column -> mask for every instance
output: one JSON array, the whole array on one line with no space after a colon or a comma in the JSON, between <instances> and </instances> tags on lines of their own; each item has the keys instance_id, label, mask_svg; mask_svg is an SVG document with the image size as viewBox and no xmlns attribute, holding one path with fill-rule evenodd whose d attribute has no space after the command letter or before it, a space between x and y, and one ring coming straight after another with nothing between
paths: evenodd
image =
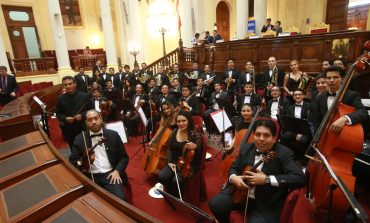
<instances>
[{"instance_id":1,"label":"column","mask_svg":"<svg viewBox=\"0 0 370 223\"><path fill-rule=\"evenodd\" d=\"M48 0L48 9L50 24L54 42L54 46L57 60L58 64L58 72L60 80L67 75L71 75L75 73L71 68L70 63L67 46L64 29L63 24L59 2L58 0Z\"/></svg>"},{"instance_id":2,"label":"column","mask_svg":"<svg viewBox=\"0 0 370 223\"><path fill-rule=\"evenodd\" d=\"M117 62L117 56L116 52L114 36L114 32L112 22L111 12L110 5L110 1L108 0L100 0L101 15L102 21L103 32L104 34L105 48L107 60L107 66L115 68L117 70L118 65Z\"/></svg>"},{"instance_id":3,"label":"column","mask_svg":"<svg viewBox=\"0 0 370 223\"><path fill-rule=\"evenodd\" d=\"M248 7L249 1L247 0L237 0L236 3L236 22L237 38L240 39L244 39L247 32L248 26ZM259 1L261 0L257 0Z\"/></svg>"},{"instance_id":4,"label":"column","mask_svg":"<svg viewBox=\"0 0 370 223\"><path fill-rule=\"evenodd\" d=\"M129 13L130 23L129 27L128 28L129 32L129 36L127 44L132 47L132 45L136 45L139 49L139 53L137 57L137 62L138 60L139 66L144 59L145 58L143 49L144 47L143 45L142 30L142 26L140 12L139 1L134 1L128 0L130 1L126 1L126 2L128 6L129 12L138 12L136 13ZM128 52L130 64L134 65L134 57ZM128 51L131 51L130 47L128 47Z\"/></svg>"},{"instance_id":5,"label":"column","mask_svg":"<svg viewBox=\"0 0 370 223\"><path fill-rule=\"evenodd\" d=\"M181 5L181 12L183 13L180 13L182 26L181 29L182 38L184 47L192 47L192 45L191 41L195 34L193 30L192 21L192 12L191 14L192 8L191 10L192 5L192 1L188 0L184 0L179 2L183 5Z\"/></svg>"},{"instance_id":6,"label":"column","mask_svg":"<svg viewBox=\"0 0 370 223\"><path fill-rule=\"evenodd\" d=\"M267 0L257 0L259 1L254 1L254 17L256 21L256 34L258 34L259 35L262 28L265 23L267 14Z\"/></svg>"},{"instance_id":7,"label":"column","mask_svg":"<svg viewBox=\"0 0 370 223\"><path fill-rule=\"evenodd\" d=\"M1 60L0 66L6 66L7 68L8 73L11 73L10 68L7 57L3 41L1 33L0 34L0 62Z\"/></svg>"}]
</instances>

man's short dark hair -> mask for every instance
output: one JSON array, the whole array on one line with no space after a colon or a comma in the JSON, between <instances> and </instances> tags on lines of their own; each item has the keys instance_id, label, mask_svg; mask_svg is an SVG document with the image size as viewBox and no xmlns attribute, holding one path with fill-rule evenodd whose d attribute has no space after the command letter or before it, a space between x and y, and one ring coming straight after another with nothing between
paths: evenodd
<instances>
[{"instance_id":1,"label":"man's short dark hair","mask_svg":"<svg viewBox=\"0 0 370 223\"><path fill-rule=\"evenodd\" d=\"M267 118L261 118L257 119L254 126L253 127L253 132L255 132L257 128L257 127L262 126L267 128L270 129L272 136L274 136L275 137L277 130L275 123L271 119Z\"/></svg>"},{"instance_id":2,"label":"man's short dark hair","mask_svg":"<svg viewBox=\"0 0 370 223\"><path fill-rule=\"evenodd\" d=\"M276 23L278 23L279 27L281 25L281 21L276 21Z\"/></svg>"},{"instance_id":3,"label":"man's short dark hair","mask_svg":"<svg viewBox=\"0 0 370 223\"><path fill-rule=\"evenodd\" d=\"M0 66L0 70L4 70L7 71L7 67L5 66Z\"/></svg>"},{"instance_id":4,"label":"man's short dark hair","mask_svg":"<svg viewBox=\"0 0 370 223\"><path fill-rule=\"evenodd\" d=\"M267 21L271 21L271 18L267 18Z\"/></svg>"},{"instance_id":5,"label":"man's short dark hair","mask_svg":"<svg viewBox=\"0 0 370 223\"><path fill-rule=\"evenodd\" d=\"M129 70L130 68L130 66L128 65L124 65L124 69L128 68Z\"/></svg>"},{"instance_id":6,"label":"man's short dark hair","mask_svg":"<svg viewBox=\"0 0 370 223\"><path fill-rule=\"evenodd\" d=\"M75 79L71 76L65 76L62 78L62 82L66 80L72 80L73 83L75 83Z\"/></svg>"},{"instance_id":7,"label":"man's short dark hair","mask_svg":"<svg viewBox=\"0 0 370 223\"><path fill-rule=\"evenodd\" d=\"M344 70L342 68L338 67L329 67L329 68L325 70L324 75L325 79L327 77L327 73L330 72L338 72L342 78L344 78L346 74Z\"/></svg>"},{"instance_id":8,"label":"man's short dark hair","mask_svg":"<svg viewBox=\"0 0 370 223\"><path fill-rule=\"evenodd\" d=\"M252 85L253 86L254 85L253 82L249 81L250 82L246 82L245 86L248 85Z\"/></svg>"},{"instance_id":9,"label":"man's short dark hair","mask_svg":"<svg viewBox=\"0 0 370 223\"><path fill-rule=\"evenodd\" d=\"M195 35L196 38L200 36L199 32L198 34L197 32Z\"/></svg>"},{"instance_id":10,"label":"man's short dark hair","mask_svg":"<svg viewBox=\"0 0 370 223\"><path fill-rule=\"evenodd\" d=\"M208 31L206 31L205 34L209 35L211 33Z\"/></svg>"}]
</instances>

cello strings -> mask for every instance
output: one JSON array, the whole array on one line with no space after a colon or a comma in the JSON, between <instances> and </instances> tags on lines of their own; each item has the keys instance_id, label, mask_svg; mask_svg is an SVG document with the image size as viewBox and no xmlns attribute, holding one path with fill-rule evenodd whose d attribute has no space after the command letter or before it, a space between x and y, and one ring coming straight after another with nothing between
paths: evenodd
<instances>
[{"instance_id":1,"label":"cello strings","mask_svg":"<svg viewBox=\"0 0 370 223\"><path fill-rule=\"evenodd\" d=\"M174 170L177 186L179 194L180 200L183 201L180 188L177 175L176 166Z\"/></svg>"},{"instance_id":2,"label":"cello strings","mask_svg":"<svg viewBox=\"0 0 370 223\"><path fill-rule=\"evenodd\" d=\"M88 160L90 172L91 178L93 182L95 182L94 179L92 172L90 157L89 156L87 146L85 135L86 134L82 131L84 142L86 153L87 158Z\"/></svg>"}]
</instances>

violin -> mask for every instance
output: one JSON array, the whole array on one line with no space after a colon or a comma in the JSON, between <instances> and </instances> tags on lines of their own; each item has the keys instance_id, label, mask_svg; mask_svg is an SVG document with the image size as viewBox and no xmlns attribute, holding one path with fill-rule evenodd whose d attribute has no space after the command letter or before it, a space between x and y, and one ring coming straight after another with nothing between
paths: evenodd
<instances>
[{"instance_id":1,"label":"violin","mask_svg":"<svg viewBox=\"0 0 370 223\"><path fill-rule=\"evenodd\" d=\"M85 173L89 171L90 169L91 164L94 162L95 158L95 151L94 151L96 147L102 144L106 141L106 138L102 137L91 149L89 149L86 147L81 158L78 162L78 164L80 168L81 171Z\"/></svg>"},{"instance_id":2,"label":"violin","mask_svg":"<svg viewBox=\"0 0 370 223\"><path fill-rule=\"evenodd\" d=\"M196 131L192 131L191 135L189 138L193 140L186 140L186 142L188 142L183 146L182 151L182 156L180 157L179 158L177 162L177 166L180 171L182 176L186 178L191 177L193 174L191 168L191 163L194 158L196 152L195 149L189 149L186 144L190 142L193 142L197 132Z\"/></svg>"},{"instance_id":3,"label":"violin","mask_svg":"<svg viewBox=\"0 0 370 223\"><path fill-rule=\"evenodd\" d=\"M248 198L249 194L249 189L239 189L237 188L232 184L231 190L232 194L232 201L237 204L242 204L246 202ZM247 175L247 171L256 172L256 170L261 164L269 161L275 158L276 157L276 153L274 151L270 151L259 161L258 161L255 165L251 166L248 165L243 171L242 175ZM248 183L246 182L245 182L246 184Z\"/></svg>"},{"instance_id":4,"label":"violin","mask_svg":"<svg viewBox=\"0 0 370 223\"><path fill-rule=\"evenodd\" d=\"M185 99L181 99L178 106L177 106L175 110L178 110L179 112L180 109L186 111L186 112L190 112L190 110L186 107L185 107L184 103L188 103L189 100L193 97L199 92L197 88L185 101Z\"/></svg>"},{"instance_id":5,"label":"violin","mask_svg":"<svg viewBox=\"0 0 370 223\"><path fill-rule=\"evenodd\" d=\"M110 107L109 102L105 101L100 101L99 103L99 107L101 111L101 113L103 117L107 117L109 115L110 111Z\"/></svg>"}]
</instances>

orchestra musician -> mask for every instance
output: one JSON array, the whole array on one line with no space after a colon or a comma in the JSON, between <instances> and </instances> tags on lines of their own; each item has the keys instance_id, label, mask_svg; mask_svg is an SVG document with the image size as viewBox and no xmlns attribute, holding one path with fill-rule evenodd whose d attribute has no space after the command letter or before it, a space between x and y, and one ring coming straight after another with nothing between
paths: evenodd
<instances>
[{"instance_id":1,"label":"orchestra musician","mask_svg":"<svg viewBox=\"0 0 370 223\"><path fill-rule=\"evenodd\" d=\"M315 77L315 85L316 89L311 93L311 101L314 100L316 100L316 98L319 94L326 93L328 90L328 86L326 80L324 76L324 74L320 74Z\"/></svg>"},{"instance_id":2,"label":"orchestra musician","mask_svg":"<svg viewBox=\"0 0 370 223\"><path fill-rule=\"evenodd\" d=\"M76 168L80 168L83 162L84 153L98 143L104 136L104 142L101 144L96 146L94 150L94 158L90 160L91 164L89 169L88 167L88 173L84 173L97 184L118 197L123 200L126 200L126 195L123 188L128 184L128 179L125 170L128 166L129 158L120 137L116 131L103 128L103 122L100 113L94 110L90 110L86 112L86 121L87 131L79 134L74 141L72 149L72 153L69 158L69 160Z\"/></svg>"},{"instance_id":3,"label":"orchestra musician","mask_svg":"<svg viewBox=\"0 0 370 223\"><path fill-rule=\"evenodd\" d=\"M291 71L292 72L290 72L284 76L283 88L287 95L286 98L289 100L290 104L294 104L293 93L296 90L300 87L303 90L305 86L302 85L303 82L307 81L308 76L306 73L299 70L299 64L297 60L291 60L289 64Z\"/></svg>"},{"instance_id":4,"label":"orchestra musician","mask_svg":"<svg viewBox=\"0 0 370 223\"><path fill-rule=\"evenodd\" d=\"M88 88L90 87L91 83L91 78L83 72L85 72L84 67L80 67L79 69L79 73L78 74L74 76L74 78L76 82L76 86L77 90L78 90L82 92L88 93L89 89Z\"/></svg>"},{"instance_id":5,"label":"orchestra musician","mask_svg":"<svg viewBox=\"0 0 370 223\"><path fill-rule=\"evenodd\" d=\"M115 110L111 107L115 106L112 101L108 101L107 98L101 96L101 92L99 88L92 88L91 93L92 91L92 96L90 100L90 102L93 106L94 109L100 113L102 113L103 111L102 117L105 122L106 122L110 121L108 119L112 110ZM110 109L111 108L113 109Z\"/></svg>"},{"instance_id":6,"label":"orchestra musician","mask_svg":"<svg viewBox=\"0 0 370 223\"><path fill-rule=\"evenodd\" d=\"M177 100L175 96L169 92L169 86L165 84L164 83L161 87L161 93L157 98L156 102L155 103L157 108L160 108L162 103L167 100L168 101L169 101L174 105L178 104L177 103Z\"/></svg>"},{"instance_id":7,"label":"orchestra musician","mask_svg":"<svg viewBox=\"0 0 370 223\"><path fill-rule=\"evenodd\" d=\"M152 97L155 102L156 100L156 99L159 95L161 92L161 90L159 86L157 86L157 82L156 78L152 77L149 80L147 91L148 95L150 95L151 99Z\"/></svg>"},{"instance_id":8,"label":"orchestra musician","mask_svg":"<svg viewBox=\"0 0 370 223\"><path fill-rule=\"evenodd\" d=\"M97 74L101 74L102 73L101 68L102 64L100 60L97 60L95 64L93 66L92 75L93 73L92 79L97 80L99 77L98 78Z\"/></svg>"},{"instance_id":9,"label":"orchestra musician","mask_svg":"<svg viewBox=\"0 0 370 223\"><path fill-rule=\"evenodd\" d=\"M171 84L171 89L169 90L170 94L173 94L171 95L175 96L177 102L180 99L181 95L181 86L182 86L184 85L180 85L179 79L175 77L175 78L172 79Z\"/></svg>"},{"instance_id":10,"label":"orchestra musician","mask_svg":"<svg viewBox=\"0 0 370 223\"><path fill-rule=\"evenodd\" d=\"M261 105L261 97L257 94L253 92L254 87L252 82L247 82L244 87L244 92L239 96L238 105L238 110L240 110L242 105L247 103L252 105L252 106L256 107Z\"/></svg>"},{"instance_id":11,"label":"orchestra musician","mask_svg":"<svg viewBox=\"0 0 370 223\"><path fill-rule=\"evenodd\" d=\"M114 68L111 69L110 67L109 71L110 73L106 73L106 68L103 64L103 66L101 66L101 71L102 73L100 74L99 83L103 90L105 90L106 86L106 82L109 80L113 81L114 77L112 80L112 78L114 74ZM110 74L111 72L113 74Z\"/></svg>"},{"instance_id":12,"label":"orchestra musician","mask_svg":"<svg viewBox=\"0 0 370 223\"><path fill-rule=\"evenodd\" d=\"M251 61L247 61L245 67L246 71L241 73L239 77L239 78L238 82L239 88L244 88L245 84L248 82L255 83L255 73L253 65Z\"/></svg>"},{"instance_id":13,"label":"orchestra musician","mask_svg":"<svg viewBox=\"0 0 370 223\"><path fill-rule=\"evenodd\" d=\"M196 85L196 80L200 77L202 73L204 73L203 71L199 69L199 64L197 62L193 62L192 67L192 69L187 72L187 75L189 79L189 86L192 87Z\"/></svg>"},{"instance_id":14,"label":"orchestra musician","mask_svg":"<svg viewBox=\"0 0 370 223\"><path fill-rule=\"evenodd\" d=\"M75 79L71 76L66 76L62 78L62 83L65 90L65 94L60 95L57 97L56 110L56 114L58 119L60 123L60 127L64 138L68 143L71 150L73 144L74 138L84 130L85 128L84 122L85 118L85 112L93 107L90 103L89 93L81 92L76 90L76 84Z\"/></svg>"},{"instance_id":15,"label":"orchestra musician","mask_svg":"<svg viewBox=\"0 0 370 223\"><path fill-rule=\"evenodd\" d=\"M157 82L157 85L160 86L164 85L165 84L169 86L170 86L170 81L168 77L164 72L163 67L162 65L158 65L158 66L157 70L158 69L157 73L152 77L156 78Z\"/></svg>"},{"instance_id":16,"label":"orchestra musician","mask_svg":"<svg viewBox=\"0 0 370 223\"><path fill-rule=\"evenodd\" d=\"M181 94L182 96L179 100L178 106L181 106L182 108L187 110L190 111L190 112L192 116L196 115L200 116L200 102L196 96L195 95L196 92L194 92L194 96L189 86L185 85L186 86L182 86L181 90Z\"/></svg>"},{"instance_id":17,"label":"orchestra musician","mask_svg":"<svg viewBox=\"0 0 370 223\"><path fill-rule=\"evenodd\" d=\"M120 64L120 66L118 66L119 71L115 74L113 81L113 84L117 89L122 90L125 78L125 73L123 72L123 68Z\"/></svg>"},{"instance_id":18,"label":"orchestra musician","mask_svg":"<svg viewBox=\"0 0 370 223\"><path fill-rule=\"evenodd\" d=\"M324 74L329 90L326 94L319 94L313 102L312 106L310 106L310 111L308 117L309 121L312 122L316 132L320 124L326 113L332 104L344 78L345 74L344 70L338 67L333 67L327 69ZM360 95L356 91L347 90L343 96L342 103L353 107L357 110L347 115L342 116L331 124L328 130L339 134L345 124L350 125L358 123L364 123L368 119L368 115L363 104L362 104Z\"/></svg>"},{"instance_id":19,"label":"orchestra musician","mask_svg":"<svg viewBox=\"0 0 370 223\"><path fill-rule=\"evenodd\" d=\"M243 144L240 149L240 153L237 159L233 163L229 171L228 179L229 183L223 190L209 201L209 206L212 212L221 223L225 223L229 222L229 215L232 210L244 208L245 204L239 204L233 203L232 196L232 187L239 189L250 189L247 212L249 223L278 223L283 205L289 188L301 187L305 185L306 178L303 172L294 162L294 155L292 151L286 147L276 142L277 128L274 122L269 119L265 120L257 120L253 128L254 135L253 139L253 143ZM246 171L245 175L243 172L247 166L252 166L262 159L267 152L274 151L277 157L257 167L256 172Z\"/></svg>"},{"instance_id":20,"label":"orchestra musician","mask_svg":"<svg viewBox=\"0 0 370 223\"><path fill-rule=\"evenodd\" d=\"M178 127L173 130L169 140L169 144L167 152L167 165L161 171L158 176L160 183L162 183L168 191L171 194L179 197L179 194L177 184L179 185L181 191L183 191L183 187L185 183L187 178L189 178L193 175L200 171L200 167L201 159L202 155L203 145L202 139L200 134L196 132L193 120L189 112L184 111L180 110L177 115L175 119ZM178 164L181 158L186 162L190 162L189 170L190 172L188 176L183 176L182 168L186 168L187 165L184 165L180 168ZM188 153L193 153L191 157L186 161ZM178 181L176 180L175 173L177 176Z\"/></svg>"},{"instance_id":21,"label":"orchestra musician","mask_svg":"<svg viewBox=\"0 0 370 223\"><path fill-rule=\"evenodd\" d=\"M225 81L225 90L229 92L227 93L233 92L236 90L237 90L239 75L240 77L240 71L235 68L235 64L233 59L228 59L227 62L227 68L225 69L223 77Z\"/></svg>"},{"instance_id":22,"label":"orchestra musician","mask_svg":"<svg viewBox=\"0 0 370 223\"><path fill-rule=\"evenodd\" d=\"M279 87L277 86L273 86L269 89L271 89L271 97L272 97L267 103L265 113L265 117L271 118L275 120L277 120L277 115L279 114L284 115L290 105L287 99L285 99L285 97L281 95L281 91Z\"/></svg>"},{"instance_id":23,"label":"orchestra musician","mask_svg":"<svg viewBox=\"0 0 370 223\"><path fill-rule=\"evenodd\" d=\"M204 81L202 77L198 77L196 84L197 85L192 88L192 92L197 92L195 96L197 97L200 102L205 104L206 106L210 103L208 103L208 99L210 98L211 93L207 87L205 86Z\"/></svg>"},{"instance_id":24,"label":"orchestra musician","mask_svg":"<svg viewBox=\"0 0 370 223\"><path fill-rule=\"evenodd\" d=\"M207 109L204 113L204 121L206 128L209 133L213 133L217 131L211 127L211 114L212 113L219 110L220 108L218 104L215 99L218 98L226 100L228 100L228 93L222 90L222 86L221 86L220 82L215 82L214 87L215 91L213 92L212 92L210 100L210 108Z\"/></svg>"},{"instance_id":25,"label":"orchestra musician","mask_svg":"<svg viewBox=\"0 0 370 223\"><path fill-rule=\"evenodd\" d=\"M201 76L202 80L203 78L204 84L209 92L213 92L214 90L214 85L213 87L215 80L216 76L214 72L212 71L211 70L210 65L206 64L204 67L204 71L205 70L203 74L201 74Z\"/></svg>"},{"instance_id":26,"label":"orchestra musician","mask_svg":"<svg viewBox=\"0 0 370 223\"><path fill-rule=\"evenodd\" d=\"M175 63L172 67L172 71L168 74L169 82L170 80L171 84L174 78L178 78L180 85L187 85L188 83L188 78L184 73L179 70L179 64Z\"/></svg>"},{"instance_id":27,"label":"orchestra musician","mask_svg":"<svg viewBox=\"0 0 370 223\"><path fill-rule=\"evenodd\" d=\"M263 75L263 86L265 90L265 96L264 101L266 102L270 99L270 95L269 94L273 85L276 85L280 87L283 87L283 85L285 73L281 68L277 67L277 62L276 58L272 56L268 58L268 69L266 69Z\"/></svg>"}]
</instances>

